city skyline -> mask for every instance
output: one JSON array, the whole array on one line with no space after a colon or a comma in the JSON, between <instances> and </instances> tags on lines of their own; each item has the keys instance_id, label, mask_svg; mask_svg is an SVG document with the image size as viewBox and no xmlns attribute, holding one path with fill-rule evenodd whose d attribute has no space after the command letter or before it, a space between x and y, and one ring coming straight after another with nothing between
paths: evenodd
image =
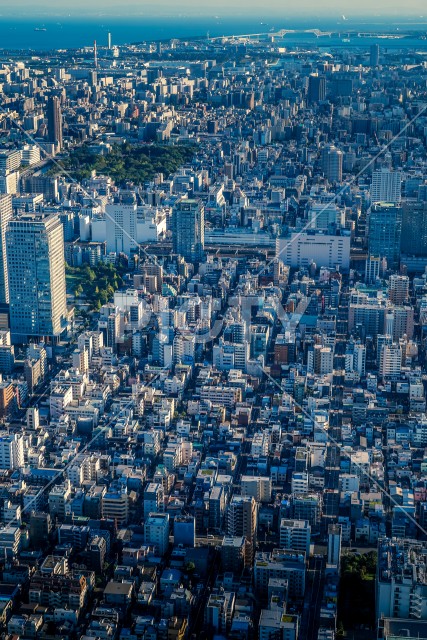
<instances>
[{"instance_id":1,"label":"city skyline","mask_svg":"<svg viewBox=\"0 0 427 640\"><path fill-rule=\"evenodd\" d=\"M294 31L279 28L285 20L257 15L252 0L230 6L231 19L209 16L213 6L184 2L173 19L169 3L162 1L148 21L120 5L93 3L75 19L40 13L0 21L0 249L0 545L1 636L8 640L87 640L91 638L146 640L338 640L361 637L367 640L418 640L427 634L427 38L422 19L357 19L344 8L326 20L327 3L317 19L312 2L302 3ZM214 9L225 16L223 0ZM285 17L289 28L294 3ZM69 11L79 14L80 0Z\"/></svg>"}]
</instances>

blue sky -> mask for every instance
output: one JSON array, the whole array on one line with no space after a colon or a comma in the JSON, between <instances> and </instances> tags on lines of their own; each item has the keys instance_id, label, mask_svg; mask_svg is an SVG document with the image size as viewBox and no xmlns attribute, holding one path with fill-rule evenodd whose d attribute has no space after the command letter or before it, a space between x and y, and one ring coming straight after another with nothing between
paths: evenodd
<instances>
[{"instance_id":1,"label":"blue sky","mask_svg":"<svg viewBox=\"0 0 427 640\"><path fill-rule=\"evenodd\" d=\"M253 15L266 17L276 15L281 16L304 17L312 15L328 17L336 15L361 16L413 15L414 17L427 16L427 5L425 0L407 0L403 3L399 0L359 0L355 2L351 0L283 0L270 0L261 4L259 0L157 0L156 2L143 0L124 0L120 3L115 0L40 0L36 3L25 0L18 0L12 4L9 0L0 0L0 14L18 18L22 15L35 15L41 11L51 10L55 15L71 13L74 17L77 11L80 15L113 14L125 17L132 15L178 15L189 12L194 15L214 16Z\"/></svg>"}]
</instances>

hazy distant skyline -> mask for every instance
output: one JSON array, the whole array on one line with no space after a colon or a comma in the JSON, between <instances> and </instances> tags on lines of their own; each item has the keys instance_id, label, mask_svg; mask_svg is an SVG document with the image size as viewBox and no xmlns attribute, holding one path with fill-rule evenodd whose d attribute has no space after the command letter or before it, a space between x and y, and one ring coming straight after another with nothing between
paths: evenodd
<instances>
[{"instance_id":1,"label":"hazy distant skyline","mask_svg":"<svg viewBox=\"0 0 427 640\"><path fill-rule=\"evenodd\" d=\"M0 15L11 17L18 19L40 14L49 11L52 16L59 15L76 17L80 16L115 15L125 18L134 15L180 15L190 13L195 16L229 17L234 15L257 16L261 17L279 16L283 18L290 17L328 17L345 15L347 19L364 16L393 17L401 16L406 17L413 16L418 18L427 16L427 7L424 0L408 0L404 3L400 0L357 0L339 0L303 0L269 0L261 7L259 0L197 0L160 0L156 2L140 0L125 0L121 4L114 0L51 0L40 0L36 5L25 0L19 0L13 4L8 0L0 0Z\"/></svg>"}]
</instances>

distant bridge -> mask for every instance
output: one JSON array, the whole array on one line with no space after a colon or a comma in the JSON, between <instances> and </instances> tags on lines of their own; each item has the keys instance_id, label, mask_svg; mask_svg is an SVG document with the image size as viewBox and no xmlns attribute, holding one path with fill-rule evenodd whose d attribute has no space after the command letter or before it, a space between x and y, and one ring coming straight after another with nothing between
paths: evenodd
<instances>
[{"instance_id":1,"label":"distant bridge","mask_svg":"<svg viewBox=\"0 0 427 640\"><path fill-rule=\"evenodd\" d=\"M276 38L284 38L287 34L296 33L309 33L313 34L317 37L323 37L327 36L331 37L333 33L332 31L321 31L318 29L294 30L292 29L282 29L276 32L267 32L246 34L232 35L225 36L227 35L213 37L207 38L211 41L221 40L224 39L228 40L239 39L251 39L264 37L265 38L271 37Z\"/></svg>"}]
</instances>

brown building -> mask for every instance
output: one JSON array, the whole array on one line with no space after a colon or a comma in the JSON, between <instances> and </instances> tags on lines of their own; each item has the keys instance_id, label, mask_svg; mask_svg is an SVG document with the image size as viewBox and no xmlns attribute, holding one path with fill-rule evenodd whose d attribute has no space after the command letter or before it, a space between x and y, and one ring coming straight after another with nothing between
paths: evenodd
<instances>
[{"instance_id":1,"label":"brown building","mask_svg":"<svg viewBox=\"0 0 427 640\"><path fill-rule=\"evenodd\" d=\"M5 417L10 414L13 409L15 405L15 392L13 384L9 382L0 382L0 417Z\"/></svg>"}]
</instances>

